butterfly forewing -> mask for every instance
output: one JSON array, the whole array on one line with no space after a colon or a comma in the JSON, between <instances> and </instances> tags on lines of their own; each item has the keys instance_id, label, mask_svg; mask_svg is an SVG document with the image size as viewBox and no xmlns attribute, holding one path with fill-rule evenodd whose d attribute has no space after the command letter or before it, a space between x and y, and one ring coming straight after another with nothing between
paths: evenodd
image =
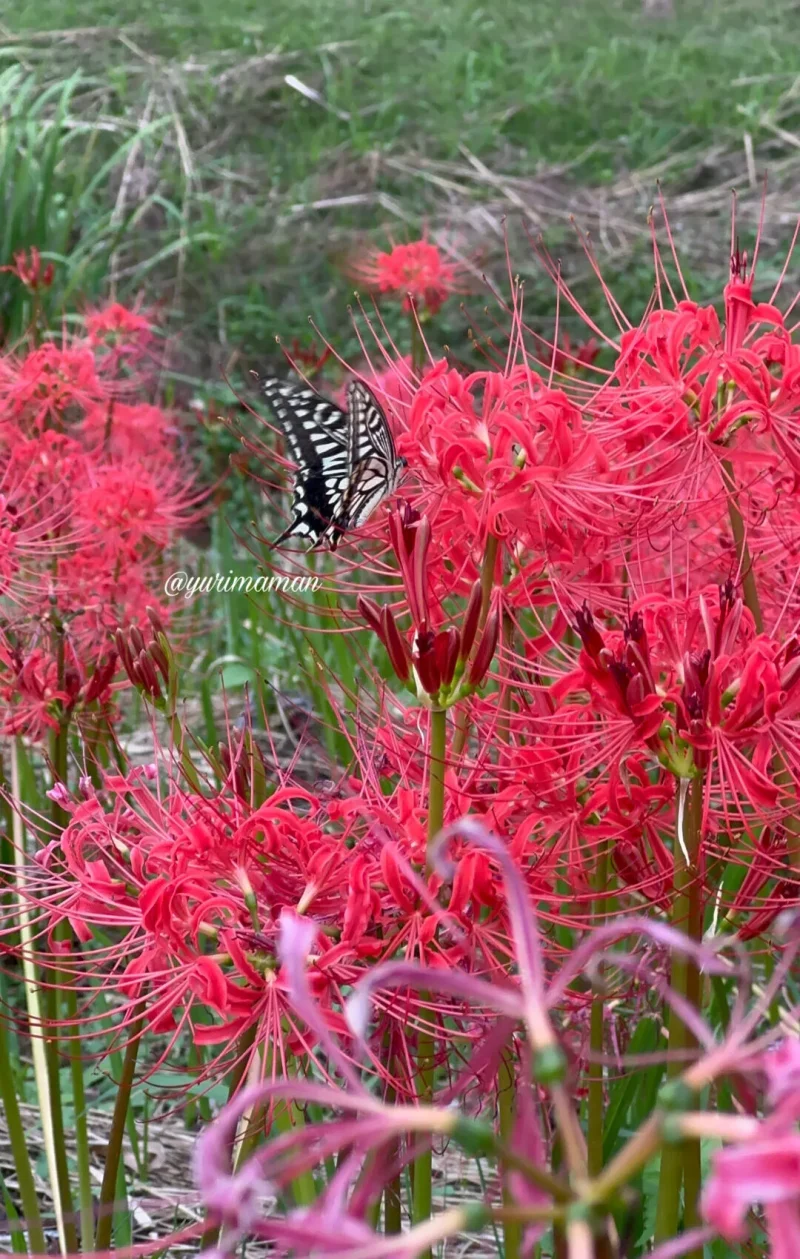
<instances>
[{"instance_id":1,"label":"butterfly forewing","mask_svg":"<svg viewBox=\"0 0 800 1259\"><path fill-rule=\"evenodd\" d=\"M374 454L383 458L390 469L396 465L397 459L393 440L384 414L370 390L360 381L351 381L347 391L348 411L351 438L350 449L351 467L355 468L360 460Z\"/></svg>"},{"instance_id":2,"label":"butterfly forewing","mask_svg":"<svg viewBox=\"0 0 800 1259\"><path fill-rule=\"evenodd\" d=\"M308 388L270 379L263 383L263 391L286 437L290 455L297 466L292 507L293 521L276 541L276 545L292 536L311 538L314 548L328 546L335 550L344 532L363 523L395 486L400 467L386 418L368 388L359 381L351 382L347 392L348 408L346 412Z\"/></svg>"},{"instance_id":3,"label":"butterfly forewing","mask_svg":"<svg viewBox=\"0 0 800 1259\"><path fill-rule=\"evenodd\" d=\"M263 392L281 426L292 451L296 448L301 455L316 443L324 442L324 435L334 443L346 449L348 441L349 419L348 413L320 395L309 387L299 386L273 379L263 381Z\"/></svg>"}]
</instances>

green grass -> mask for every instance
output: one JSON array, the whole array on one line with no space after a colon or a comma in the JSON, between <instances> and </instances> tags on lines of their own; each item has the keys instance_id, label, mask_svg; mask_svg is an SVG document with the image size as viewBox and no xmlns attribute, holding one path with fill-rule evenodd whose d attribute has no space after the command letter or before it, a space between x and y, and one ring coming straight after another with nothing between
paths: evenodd
<instances>
[{"instance_id":1,"label":"green grass","mask_svg":"<svg viewBox=\"0 0 800 1259\"><path fill-rule=\"evenodd\" d=\"M708 0L677 0L675 20L652 20L642 15L640 0L540 0L452 1L431 6L427 0L313 0L143 2L126 13L133 25L118 39L119 6L109 0L54 0L54 4L24 3L9 20L16 39L2 50L7 61L19 58L44 78L80 67L103 87L105 112L136 122L147 103L174 122L148 183L175 211L162 213L161 231L182 238L181 248L163 254L163 241L143 240L136 277L173 304L189 374L219 380L219 365L240 352L246 365L275 356L274 336L307 338L310 314L352 354L341 260L354 238L414 233L423 221L451 223L491 272L502 259L499 239L483 240L463 215L473 202L503 200L486 182L458 175L464 193L449 195L437 185L391 166L386 159L408 157L465 163L464 147L503 175L530 176L570 163L555 182L565 189L610 185L627 171L664 167L668 194L731 180L746 188L744 132L752 137L759 168L793 152L768 129L773 117L791 131L796 120L788 94L800 63L800 24L794 0L763 0L758 5ZM607 262L636 306L643 306L651 286L647 244L640 239ZM701 207L700 283L724 278L728 242L721 223L711 241ZM628 216L640 224L655 190L652 172L629 200ZM550 234L568 270L578 256L559 219ZM544 325L552 316L552 293L540 284L528 308ZM321 93L331 109L306 99L283 81L289 72ZM44 38L43 28L107 28L55 42ZM307 209L313 201L356 195L363 205ZM452 343L463 343L462 321L456 312L445 330ZM532 269L525 244L515 249L515 267Z\"/></svg>"},{"instance_id":2,"label":"green grass","mask_svg":"<svg viewBox=\"0 0 800 1259\"><path fill-rule=\"evenodd\" d=\"M796 75L800 40L797 6L787 0L763 0L757 5L719 0L679 0L675 21L655 21L642 15L640 0L498 1L486 6L463 0L431 6L426 0L365 0L335 4L318 0L233 0L223 8L209 0L166 5L149 0L136 6L137 39L145 50L170 59L232 51L244 58L273 50L310 54L304 62L332 106L353 116L348 123L303 102L286 86L267 94L252 90L235 108L249 111L255 158L269 156L273 186L299 186L314 179L317 163L337 144L360 154L384 146L419 147L438 157L456 156L460 142L484 157L511 147L510 162L518 170L575 159L592 143L605 146L587 167L597 176L611 176L622 167L637 168L679 138L684 145L742 132L743 117L770 105ZM119 24L119 6L107 0L73 3L57 0L46 9L37 2L17 7L14 29ZM121 45L110 50L117 61L130 61L130 51ZM318 46L332 41L354 45L322 53ZM200 78L197 98L214 93ZM757 83L736 84L741 77L756 75Z\"/></svg>"}]
</instances>

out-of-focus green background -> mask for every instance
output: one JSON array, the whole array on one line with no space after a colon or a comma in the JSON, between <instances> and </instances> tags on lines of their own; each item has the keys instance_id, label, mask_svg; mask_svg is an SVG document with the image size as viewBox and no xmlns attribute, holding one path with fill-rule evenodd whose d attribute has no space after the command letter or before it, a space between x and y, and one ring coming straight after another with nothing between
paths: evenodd
<instances>
[{"instance_id":1,"label":"out-of-focus green background","mask_svg":"<svg viewBox=\"0 0 800 1259\"><path fill-rule=\"evenodd\" d=\"M776 274L800 201L800 6L795 0L673 0L673 14L648 16L639 0L339 0L48 0L0 7L0 263L27 241L65 260L59 271L67 309L71 293L100 291L110 280L121 297L141 290L161 304L177 338L169 367L176 377L214 387L224 371L276 360L275 335L308 341L311 315L346 354L357 349L346 310L352 287L341 266L354 245L442 232L472 265L480 310L480 274L503 280L506 221L514 271L527 277L526 312L536 325L552 332L553 288L536 268L528 235L542 234L592 313L603 305L569 217L591 234L601 267L633 314L640 313L652 289L648 212L661 179L688 276L699 296L718 294L728 272L730 188L738 189L743 244L757 221L763 173L770 173L763 279ZM9 144L42 167L29 186L12 177ZM465 345L465 317L454 302L442 330L454 346Z\"/></svg>"}]
</instances>

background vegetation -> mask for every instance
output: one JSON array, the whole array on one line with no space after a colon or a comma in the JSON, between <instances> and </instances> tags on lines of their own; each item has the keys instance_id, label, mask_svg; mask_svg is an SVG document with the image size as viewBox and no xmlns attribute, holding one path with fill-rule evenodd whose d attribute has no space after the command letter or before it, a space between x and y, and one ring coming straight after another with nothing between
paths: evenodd
<instances>
[{"instance_id":1,"label":"background vegetation","mask_svg":"<svg viewBox=\"0 0 800 1259\"><path fill-rule=\"evenodd\" d=\"M60 207L82 197L63 240L52 212L38 234L42 250L89 252L96 267L83 266L82 289L112 281L121 293L143 285L165 305L177 340L170 367L175 378L218 393L221 367L262 365L276 357L274 337L308 339L310 314L347 354L355 351L340 264L355 244L418 233L421 225L446 234L479 275L504 271L504 220L508 218L516 271L538 274L522 229L545 236L592 310L602 305L569 220L591 232L606 276L619 280L622 301L638 314L652 291L646 214L662 179L691 279L700 293L717 292L727 264L730 187L738 189L743 227L757 216L762 173L770 174L769 248L784 244L791 230L800 159L798 96L800 25L794 0L677 0L672 18L648 18L639 0L499 1L495 3L365 0L337 4L295 0L162 3L146 0L124 12L111 0L18 4L0 28L6 87L0 119L23 111L29 137L60 132L61 143L48 194ZM529 289L528 313L552 329L552 286L540 277ZM124 237L106 270L106 224ZM464 347L464 320L457 310L450 318L453 347ZM115 153L117 159L95 187L92 180ZM8 223L0 252L9 254ZM66 106L61 85L72 81Z\"/></svg>"},{"instance_id":2,"label":"background vegetation","mask_svg":"<svg viewBox=\"0 0 800 1259\"><path fill-rule=\"evenodd\" d=\"M0 268L34 244L56 269L41 317L54 332L91 302L113 295L160 306L167 337L159 399L195 417L195 457L221 508L193 543L207 548L207 571L248 570L250 560L236 537L260 511L251 483L226 474L237 444L216 417L234 407L252 366L262 371L281 362L274 338L310 345L309 316L346 358L360 351L349 315L346 261L358 248L416 237L423 228L447 240L473 272L467 312L451 302L438 326L457 356L469 358L468 322L481 317L483 274L500 287L506 273L506 235L515 272L526 278L526 316L547 336L554 330L553 286L537 267L530 241L541 233L591 315L605 319L605 303L572 222L590 234L604 275L636 319L652 295L652 261L647 215L661 179L689 284L700 299L717 298L727 274L731 187L737 190L743 244L748 245L759 218L764 173L770 184L760 271L766 292L781 266L797 213L800 170L800 5L794 0L676 0L673 17L648 18L638 0L437 0L176 0L124 6L113 0L24 0L0 10ZM273 618L255 619L244 596L192 610L201 647L186 674L196 682L197 723L213 733L221 682L229 695L265 671L277 721L288 727L305 704L324 718L328 702L321 688L308 700L301 635ZM162 1185L186 1183L190 1137L171 1126L155 1133L153 1149L140 1150L131 1119L127 1171L143 1176L150 1155ZM12 348L36 313L18 280L0 272L0 343ZM84 1080L102 1145L123 1065L118 1054ZM622 1087L608 1133L628 1132L648 1110L650 1083L638 1093ZM15 1033L10 1046L26 1123L34 1119L36 1090ZM207 1117L221 1096L198 1090L186 1112L187 1126ZM114 1239L121 1244L148 1224L120 1210ZM141 1124L151 1118L151 1095L137 1085L130 1112ZM75 1103L68 1067L60 1084L68 1118ZM354 662L344 651L334 663L345 685ZM400 313L388 329L406 344ZM135 757L136 709L127 750ZM655 1030L642 1025L640 1050Z\"/></svg>"}]
</instances>

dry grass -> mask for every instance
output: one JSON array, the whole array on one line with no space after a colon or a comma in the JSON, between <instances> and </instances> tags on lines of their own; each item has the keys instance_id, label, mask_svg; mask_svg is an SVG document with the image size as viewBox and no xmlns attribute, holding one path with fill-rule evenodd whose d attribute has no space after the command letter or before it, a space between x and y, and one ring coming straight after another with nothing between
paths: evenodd
<instances>
[{"instance_id":1,"label":"dry grass","mask_svg":"<svg viewBox=\"0 0 800 1259\"><path fill-rule=\"evenodd\" d=\"M133 1226L133 1244L151 1242L201 1221L203 1217L192 1169L192 1154L197 1134L184 1128L180 1116L174 1115L135 1125L140 1148L147 1151L146 1165L140 1173L129 1137L124 1138L124 1159L128 1181L128 1204ZM500 1188L488 1172L483 1184L475 1161L467 1158L452 1146L434 1153L434 1208L443 1209L483 1198L486 1191L491 1201L500 1201ZM20 1109L27 1136L46 1234L57 1250L58 1243L51 1189L47 1180L36 1171L36 1163L43 1149L37 1109L23 1104ZM111 1120L109 1112L90 1108L87 1115L92 1178L100 1188ZM477 1235L465 1235L451 1239L443 1253L449 1258L463 1255L481 1259L498 1254L492 1229L487 1228ZM7 1136L0 1122L0 1173L13 1196L17 1192L16 1174ZM12 1235L6 1217L0 1208L0 1246L12 1248ZM196 1254L197 1243L171 1245L170 1254ZM268 1253L267 1245L250 1242L246 1252L253 1257ZM68 1135L66 1143L69 1156L75 1158L74 1139ZM264 1199L267 1211L275 1207L275 1200Z\"/></svg>"},{"instance_id":2,"label":"dry grass","mask_svg":"<svg viewBox=\"0 0 800 1259\"><path fill-rule=\"evenodd\" d=\"M793 38L779 35L792 11L790 0L772 0L755 33L766 73L749 74L752 57L730 29L749 12L734 0L699 7L685 0L688 25L643 19L640 6L612 0L581 12L571 25L542 0L536 13L550 11L561 68L546 65L550 47L531 20L535 91L513 78L530 60L509 34L494 86L482 83L474 110L458 103L465 68L457 28L470 14L453 14L440 64L432 59L430 73L459 85L444 117L440 83L431 85L434 114L425 127L414 112L417 87L404 79L424 56L381 25L381 6L370 25L341 20L341 38L328 38L334 26L321 10L310 27L297 6L281 8L271 35L241 0L238 45L219 46L212 27L194 31L184 21L83 25L56 31L5 31L9 51L45 81L56 81L80 64L85 80L73 103L76 127L85 119L137 138L154 119L163 121L156 142L134 143L110 186L118 218L134 214L134 241L114 257L111 280L120 292L146 285L180 333L170 368L180 375L211 383L234 352L248 365L275 355L274 336L308 338L306 316L313 315L348 355L355 349L346 314L347 286L339 262L361 238L401 238L427 225L474 263L477 290L484 271L495 285L505 284L505 235L510 234L514 269L527 276L535 271L527 236L541 233L594 314L601 308L573 221L590 236L601 267L622 284L622 302L642 309L651 288L648 212L661 179L682 258L701 299L719 292L727 267L731 187L739 192L738 219L744 244L759 221L762 173L770 174L762 254L769 282L792 229L800 185L800 76L791 71ZM586 106L587 85L616 71L627 73L625 92ZM542 284L533 291L528 315L543 328L553 321L552 289ZM465 349L464 321L454 312L443 330L450 344ZM699 47L709 67L706 88L696 86ZM682 97L697 97L682 126ZM635 81L640 61L653 82ZM543 112L524 124L534 99ZM589 127L597 134L582 146L576 141ZM594 45L606 23L606 46Z\"/></svg>"}]
</instances>

